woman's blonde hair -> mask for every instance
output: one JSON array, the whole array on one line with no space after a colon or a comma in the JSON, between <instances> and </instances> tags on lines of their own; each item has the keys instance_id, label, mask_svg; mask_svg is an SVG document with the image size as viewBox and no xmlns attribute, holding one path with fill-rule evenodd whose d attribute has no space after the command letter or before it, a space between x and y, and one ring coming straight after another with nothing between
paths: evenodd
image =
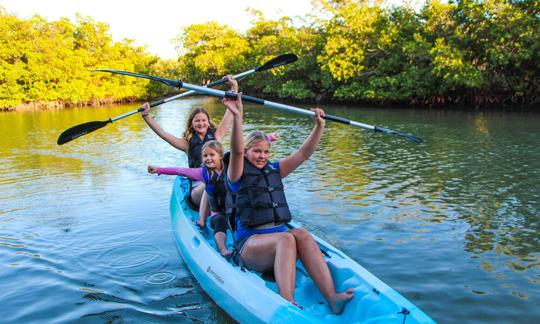
<instances>
[{"instance_id":1,"label":"woman's blonde hair","mask_svg":"<svg viewBox=\"0 0 540 324\"><path fill-rule=\"evenodd\" d=\"M201 159L203 154L204 155L205 150L209 148L215 150L218 154L220 156L220 160L221 166L220 164L221 169L223 168L224 164L223 165L224 151L223 146L219 141L215 140L210 140L203 145L201 152ZM209 175L213 175L213 170L209 170L211 174Z\"/></svg>"},{"instance_id":2,"label":"woman's blonde hair","mask_svg":"<svg viewBox=\"0 0 540 324\"><path fill-rule=\"evenodd\" d=\"M201 108L195 108L191 113L186 123L186 128L184 132L183 137L189 142L194 132L192 126L193 119L194 119L197 114L202 113L206 115L208 120L209 125L209 129L216 130L216 127L212 122L210 118L209 114L205 109Z\"/></svg>"},{"instance_id":3,"label":"woman's blonde hair","mask_svg":"<svg viewBox=\"0 0 540 324\"><path fill-rule=\"evenodd\" d=\"M246 138L244 147L245 151L249 150L250 148L256 144L261 141L265 141L269 143L270 144L271 143L268 139L264 132L260 131L254 131L249 134Z\"/></svg>"}]
</instances>

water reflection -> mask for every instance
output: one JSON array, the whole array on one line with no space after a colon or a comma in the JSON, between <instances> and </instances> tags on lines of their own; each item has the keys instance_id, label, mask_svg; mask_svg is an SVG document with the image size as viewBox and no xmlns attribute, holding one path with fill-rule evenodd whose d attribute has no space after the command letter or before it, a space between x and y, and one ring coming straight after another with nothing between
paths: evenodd
<instances>
[{"instance_id":1,"label":"water reflection","mask_svg":"<svg viewBox=\"0 0 540 324\"><path fill-rule=\"evenodd\" d=\"M415 134L423 138L426 143L417 145L398 138L328 122L321 144L314 156L286 179L287 196L296 219L343 250L440 322L518 321L533 322L540 320L540 315L531 301L540 299L540 126L538 114L514 113L432 111L356 108L338 106L325 106L330 114ZM186 156L155 136L136 114L61 146L56 145L57 136L67 128L89 121L106 119L136 109L137 105L98 108L75 108L71 110L1 114L0 163L0 278L4 288L0 294L0 304L12 314L4 320L15 322L49 319L53 321L181 321L232 322L208 297L183 265L171 238L168 207L172 177L148 176L146 164L187 165ZM300 146L314 126L310 118L246 104L245 115L246 133L255 129L280 132L283 138L272 145L272 159L283 159ZM217 124L225 111L220 101L201 97L167 104L153 110L154 118L169 132L181 137L189 110L200 105L209 111ZM42 312L31 307L39 300Z\"/></svg>"}]
</instances>

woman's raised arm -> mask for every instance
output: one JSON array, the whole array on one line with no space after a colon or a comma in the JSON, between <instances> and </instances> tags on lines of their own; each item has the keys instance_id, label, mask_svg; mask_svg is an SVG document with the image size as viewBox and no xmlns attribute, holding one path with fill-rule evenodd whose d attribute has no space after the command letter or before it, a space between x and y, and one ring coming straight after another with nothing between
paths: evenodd
<instances>
[{"instance_id":1,"label":"woman's raised arm","mask_svg":"<svg viewBox=\"0 0 540 324\"><path fill-rule=\"evenodd\" d=\"M240 92L236 100L225 98L224 97L223 102L227 107L227 108L233 116L231 143L231 152L229 164L227 171L227 177L230 182L235 182L239 180L243 173L244 161L244 154L243 131L242 129L243 125L243 106Z\"/></svg>"},{"instance_id":2,"label":"woman's raised arm","mask_svg":"<svg viewBox=\"0 0 540 324\"><path fill-rule=\"evenodd\" d=\"M297 151L288 157L280 161L280 174L283 179L292 172L312 155L315 151L318 145L324 129L325 125L325 121L323 118L325 114L323 110L319 108L310 109L314 112L315 125L312 131L308 137Z\"/></svg>"},{"instance_id":3,"label":"woman's raised arm","mask_svg":"<svg viewBox=\"0 0 540 324\"><path fill-rule=\"evenodd\" d=\"M227 108L221 122L216 129L215 136L218 141L222 141L229 129L230 129L233 122L233 114ZM228 80L227 81L231 87L229 91L237 93L238 91L238 83L232 75L227 75L223 78Z\"/></svg>"},{"instance_id":4,"label":"woman's raised arm","mask_svg":"<svg viewBox=\"0 0 540 324\"><path fill-rule=\"evenodd\" d=\"M183 138L179 138L165 131L148 113L149 105L150 104L146 103L141 107L144 109L141 113L141 115L150 128L161 138L174 147L187 153L188 148L188 144L187 140Z\"/></svg>"}]
</instances>

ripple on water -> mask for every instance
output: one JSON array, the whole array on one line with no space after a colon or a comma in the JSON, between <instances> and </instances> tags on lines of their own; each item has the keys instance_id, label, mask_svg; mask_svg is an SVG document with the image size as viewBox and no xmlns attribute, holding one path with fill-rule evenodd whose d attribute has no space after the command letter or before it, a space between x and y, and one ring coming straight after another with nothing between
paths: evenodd
<instances>
[{"instance_id":1,"label":"ripple on water","mask_svg":"<svg viewBox=\"0 0 540 324\"><path fill-rule=\"evenodd\" d=\"M92 238L89 238L83 242L78 242L76 249L83 251L93 251L106 250L118 248L140 241L144 241L147 237L151 236L156 232L146 229L134 230L127 232L123 232L119 234L119 229L111 226L93 230L95 232L101 234ZM130 224L125 224L126 228L129 228Z\"/></svg>"},{"instance_id":2,"label":"ripple on water","mask_svg":"<svg viewBox=\"0 0 540 324\"><path fill-rule=\"evenodd\" d=\"M145 282L152 285L163 285L173 281L176 279L176 275L174 273L167 271L162 271L153 273L147 275L145 279Z\"/></svg>"},{"instance_id":3,"label":"ripple on water","mask_svg":"<svg viewBox=\"0 0 540 324\"><path fill-rule=\"evenodd\" d=\"M159 246L149 245L128 245L110 249L106 251L97 257L99 267L103 269L114 270L109 273L116 275L127 276L136 276L145 275L151 272L160 272L168 263L170 258L165 254L161 252Z\"/></svg>"}]
</instances>

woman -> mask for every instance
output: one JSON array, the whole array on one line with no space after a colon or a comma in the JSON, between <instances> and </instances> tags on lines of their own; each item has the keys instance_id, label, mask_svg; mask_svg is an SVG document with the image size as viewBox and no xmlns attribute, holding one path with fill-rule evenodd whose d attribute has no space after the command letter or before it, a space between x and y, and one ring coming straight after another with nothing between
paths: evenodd
<instances>
[{"instance_id":1,"label":"woman","mask_svg":"<svg viewBox=\"0 0 540 324\"><path fill-rule=\"evenodd\" d=\"M202 146L208 141L213 140L222 141L222 140L230 127L232 122L232 116L227 109L221 123L216 127L211 121L209 114L202 108L195 109L190 115L187 121L186 128L182 138L177 137L165 131L161 127L148 113L149 106L147 102L143 106L144 109L141 114L145 121L156 134L172 146L188 154L189 168L197 168L201 166L202 162L201 158ZM192 190L190 195L191 201L195 206L206 206L206 194L203 203L201 200L204 190L204 186L199 182L192 183ZM224 77L231 87L229 91L238 92L238 86L237 82L232 75L228 75Z\"/></svg>"},{"instance_id":2,"label":"woman","mask_svg":"<svg viewBox=\"0 0 540 324\"><path fill-rule=\"evenodd\" d=\"M342 312L347 302L353 298L353 288L341 293L336 293L333 281L327 265L316 242L306 229L300 228L289 230L284 224L292 219L285 197L281 180L292 172L312 155L320 140L325 124L324 111L318 108L313 109L315 121L315 126L311 133L298 150L287 158L273 163L268 161L270 143L261 132L250 134L244 147L242 124L243 106L240 93L237 100L224 99L224 103L234 116L231 140L231 153L227 176L228 195L226 204L228 213L234 215L236 224L235 238L240 260L247 268L260 272L274 270L277 286L281 296L300 308L294 299L294 290L296 278L296 259L300 258L304 266L326 300L334 315Z\"/></svg>"}]
</instances>

